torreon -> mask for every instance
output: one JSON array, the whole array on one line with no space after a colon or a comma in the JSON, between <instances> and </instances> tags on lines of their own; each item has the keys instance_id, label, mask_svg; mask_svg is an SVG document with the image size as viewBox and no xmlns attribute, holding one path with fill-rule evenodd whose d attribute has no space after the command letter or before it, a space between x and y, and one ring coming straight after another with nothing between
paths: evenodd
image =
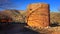
<instances>
[{"instance_id":1,"label":"torreon","mask_svg":"<svg viewBox=\"0 0 60 34\"><path fill-rule=\"evenodd\" d=\"M26 21L29 26L34 27L45 27L49 26L50 20L50 13L49 4L41 3L33 3L35 4L30 4L27 8L27 10L26 19L27 17Z\"/></svg>"}]
</instances>

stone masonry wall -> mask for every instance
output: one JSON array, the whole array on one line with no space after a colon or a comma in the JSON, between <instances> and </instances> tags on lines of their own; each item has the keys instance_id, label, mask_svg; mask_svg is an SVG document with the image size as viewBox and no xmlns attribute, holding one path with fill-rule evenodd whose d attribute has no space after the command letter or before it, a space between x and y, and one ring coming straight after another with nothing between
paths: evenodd
<instances>
[{"instance_id":1,"label":"stone masonry wall","mask_svg":"<svg viewBox=\"0 0 60 34\"><path fill-rule=\"evenodd\" d=\"M35 3L37 4L31 4L26 8L28 9L27 12L27 18L26 16L27 20L26 20L28 25L32 27L45 27L49 26L50 21L49 20L49 15L50 17L49 13L50 15L49 9L49 5L48 4L38 3L39 4Z\"/></svg>"}]
</instances>

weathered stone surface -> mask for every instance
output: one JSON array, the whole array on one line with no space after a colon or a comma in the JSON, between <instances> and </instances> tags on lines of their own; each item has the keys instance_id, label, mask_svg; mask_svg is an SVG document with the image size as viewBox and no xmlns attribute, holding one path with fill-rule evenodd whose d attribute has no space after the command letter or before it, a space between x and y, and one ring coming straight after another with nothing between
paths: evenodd
<instances>
[{"instance_id":1,"label":"weathered stone surface","mask_svg":"<svg viewBox=\"0 0 60 34\"><path fill-rule=\"evenodd\" d=\"M47 4L40 3L36 4L31 4L28 6L27 15L27 24L32 27L47 27L49 24L49 5Z\"/></svg>"}]
</instances>

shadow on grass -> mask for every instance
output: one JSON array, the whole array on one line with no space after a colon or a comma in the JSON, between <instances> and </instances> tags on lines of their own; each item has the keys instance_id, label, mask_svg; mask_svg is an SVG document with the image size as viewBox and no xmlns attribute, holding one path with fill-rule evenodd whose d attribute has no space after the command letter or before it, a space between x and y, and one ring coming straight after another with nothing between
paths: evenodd
<instances>
[{"instance_id":1,"label":"shadow on grass","mask_svg":"<svg viewBox=\"0 0 60 34\"><path fill-rule=\"evenodd\" d=\"M53 27L60 26L59 23L55 22L53 23L51 23L50 26Z\"/></svg>"}]
</instances>

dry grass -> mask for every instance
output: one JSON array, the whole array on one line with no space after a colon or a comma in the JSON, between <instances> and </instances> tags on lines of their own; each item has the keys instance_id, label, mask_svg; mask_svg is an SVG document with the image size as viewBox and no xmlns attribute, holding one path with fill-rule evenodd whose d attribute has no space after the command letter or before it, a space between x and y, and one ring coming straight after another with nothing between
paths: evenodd
<instances>
[{"instance_id":1,"label":"dry grass","mask_svg":"<svg viewBox=\"0 0 60 34\"><path fill-rule=\"evenodd\" d=\"M41 34L60 34L60 26L58 27L46 27L42 28L34 27L30 27L28 26L27 28L31 29L40 33Z\"/></svg>"}]
</instances>

